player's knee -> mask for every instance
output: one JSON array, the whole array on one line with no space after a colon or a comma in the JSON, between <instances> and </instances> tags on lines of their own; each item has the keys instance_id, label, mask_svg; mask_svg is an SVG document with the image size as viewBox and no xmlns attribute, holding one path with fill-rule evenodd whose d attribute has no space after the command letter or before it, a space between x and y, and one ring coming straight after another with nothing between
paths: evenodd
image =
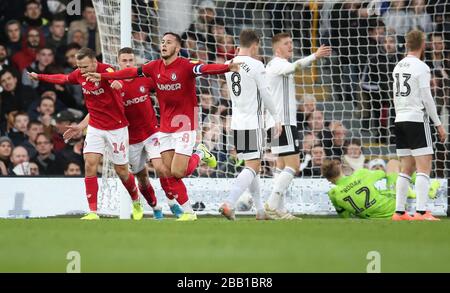
<instances>
[{"instance_id":1,"label":"player's knee","mask_svg":"<svg viewBox=\"0 0 450 293\"><path fill-rule=\"evenodd\" d=\"M97 173L98 162L96 160L86 159L85 162L85 172L86 176L95 176Z\"/></svg>"},{"instance_id":2,"label":"player's knee","mask_svg":"<svg viewBox=\"0 0 450 293\"><path fill-rule=\"evenodd\" d=\"M114 168L117 174L121 179L123 178L127 178L128 176L129 171L128 170L128 165L115 165Z\"/></svg>"}]
</instances>

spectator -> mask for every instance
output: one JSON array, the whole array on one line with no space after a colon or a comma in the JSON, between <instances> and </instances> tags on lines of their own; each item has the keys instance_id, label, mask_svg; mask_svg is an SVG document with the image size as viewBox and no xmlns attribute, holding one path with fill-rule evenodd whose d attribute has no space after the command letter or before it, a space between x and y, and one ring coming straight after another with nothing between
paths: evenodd
<instances>
[{"instance_id":1,"label":"spectator","mask_svg":"<svg viewBox=\"0 0 450 293\"><path fill-rule=\"evenodd\" d=\"M29 156L25 148L21 146L16 146L12 151L10 159L11 162L10 167L8 171L10 176L11 175L16 175L15 171L17 171L22 165L21 164L25 162L29 162ZM20 167L19 168L15 170L15 169L18 165Z\"/></svg>"},{"instance_id":2,"label":"spectator","mask_svg":"<svg viewBox=\"0 0 450 293\"><path fill-rule=\"evenodd\" d=\"M86 38L83 44L79 44L83 47L87 47L90 48L96 52L98 57L101 53L100 39L96 17L95 10L92 4L86 4L82 12L82 20L73 21L70 25L68 35L68 39L73 42L73 36L76 31L81 31Z\"/></svg>"},{"instance_id":3,"label":"spectator","mask_svg":"<svg viewBox=\"0 0 450 293\"><path fill-rule=\"evenodd\" d=\"M30 106L28 108L28 113L30 117L31 120L38 120L38 119L41 114L39 111L39 107L43 98L50 98L53 102L55 108L53 113L57 113L66 109L67 108L58 98L55 90L49 90L42 93L41 98L39 98L32 102Z\"/></svg>"},{"instance_id":4,"label":"spectator","mask_svg":"<svg viewBox=\"0 0 450 293\"><path fill-rule=\"evenodd\" d=\"M76 162L80 166L82 170L84 170L83 147L84 143L84 139L82 133L80 133L74 137L66 144L64 149L56 153L56 161L58 162L57 167L57 174L63 174L64 170L63 168L70 162ZM76 125L75 121L72 125Z\"/></svg>"},{"instance_id":5,"label":"spectator","mask_svg":"<svg viewBox=\"0 0 450 293\"><path fill-rule=\"evenodd\" d=\"M10 159L12 152L13 148L13 144L10 138L6 136L1 136L3 137L0 137L0 170L2 175L4 176L8 175L8 171L11 167L12 163Z\"/></svg>"},{"instance_id":6,"label":"spectator","mask_svg":"<svg viewBox=\"0 0 450 293\"><path fill-rule=\"evenodd\" d=\"M26 136L27 126L29 122L29 116L24 112L18 112L18 113L14 115L14 121L13 128L9 131L8 136L12 141L14 145L20 145L25 142L27 138Z\"/></svg>"},{"instance_id":7,"label":"spectator","mask_svg":"<svg viewBox=\"0 0 450 293\"><path fill-rule=\"evenodd\" d=\"M37 152L35 143L37 134L45 131L42 123L38 121L34 120L35 121L30 121L27 126L27 130L26 134L27 138L22 144L22 146L26 148L29 155L32 158L36 156Z\"/></svg>"},{"instance_id":8,"label":"spectator","mask_svg":"<svg viewBox=\"0 0 450 293\"><path fill-rule=\"evenodd\" d=\"M368 129L374 129L378 131L376 137L380 138L381 142L386 142L390 134L387 130L394 125L392 120L395 115L392 103L392 91L393 80L392 73L395 66L403 57L397 52L396 39L393 35L389 35L384 38L383 54L377 54L369 58L369 62L364 69L361 80L362 96L362 127Z\"/></svg>"},{"instance_id":9,"label":"spectator","mask_svg":"<svg viewBox=\"0 0 450 293\"><path fill-rule=\"evenodd\" d=\"M76 121L74 114L68 110L65 110L58 113L55 118L55 130L52 137L53 147L54 151L57 152L65 148L66 143L65 142L63 137L63 133L65 132L70 124Z\"/></svg>"},{"instance_id":10,"label":"spectator","mask_svg":"<svg viewBox=\"0 0 450 293\"><path fill-rule=\"evenodd\" d=\"M68 162L65 166L64 171L64 175L67 176L81 176L82 174L80 165L76 162Z\"/></svg>"},{"instance_id":11,"label":"spectator","mask_svg":"<svg viewBox=\"0 0 450 293\"><path fill-rule=\"evenodd\" d=\"M17 20L11 20L6 23L6 28L5 28L8 40L6 46L7 46L8 56L12 56L16 53L20 51L21 51L22 47L21 26L20 22Z\"/></svg>"},{"instance_id":12,"label":"spectator","mask_svg":"<svg viewBox=\"0 0 450 293\"><path fill-rule=\"evenodd\" d=\"M150 28L146 25L138 25L133 23L132 35L133 39L133 47L135 55L140 57L140 60L137 61L138 64L143 64L151 60L156 60L160 58L160 52L157 44L160 44L159 40L154 40L150 39L150 34L149 36Z\"/></svg>"},{"instance_id":13,"label":"spectator","mask_svg":"<svg viewBox=\"0 0 450 293\"><path fill-rule=\"evenodd\" d=\"M303 169L304 169L309 165L312 158L311 153L311 149L312 149L314 145L316 145L320 144L320 143L319 139L315 136L313 132L307 131L303 132L302 147L300 154L300 158L301 162L300 167L300 174L302 174Z\"/></svg>"},{"instance_id":14,"label":"spectator","mask_svg":"<svg viewBox=\"0 0 450 293\"><path fill-rule=\"evenodd\" d=\"M7 48L5 44L1 43L0 44L0 71L9 67L13 65L12 64L8 56Z\"/></svg>"},{"instance_id":15,"label":"spectator","mask_svg":"<svg viewBox=\"0 0 450 293\"><path fill-rule=\"evenodd\" d=\"M36 138L35 145L36 143L37 155L31 160L39 166L39 170L40 174L45 175L57 175L57 165L56 158L52 151L53 149L53 145L49 138L47 137L45 133L39 133Z\"/></svg>"},{"instance_id":16,"label":"spectator","mask_svg":"<svg viewBox=\"0 0 450 293\"><path fill-rule=\"evenodd\" d=\"M85 47L86 45L87 40L86 39L86 34L81 30L74 30L69 36L68 40L70 43L74 43L80 46L81 47Z\"/></svg>"},{"instance_id":17,"label":"spectator","mask_svg":"<svg viewBox=\"0 0 450 293\"><path fill-rule=\"evenodd\" d=\"M411 30L413 26L410 13L404 9L405 4L405 0L390 0L390 7L388 11L383 15L383 19L387 29L388 34L392 35L397 36L399 43L404 43L404 36Z\"/></svg>"},{"instance_id":18,"label":"spectator","mask_svg":"<svg viewBox=\"0 0 450 293\"><path fill-rule=\"evenodd\" d=\"M301 100L298 104L297 115L297 129L300 130L307 128L306 117L307 116L311 113L315 111L316 111L316 99L314 95L310 94L304 94L302 99Z\"/></svg>"},{"instance_id":19,"label":"spectator","mask_svg":"<svg viewBox=\"0 0 450 293\"><path fill-rule=\"evenodd\" d=\"M56 16L52 21L49 29L50 33L46 40L46 46L52 49L55 54L56 59L58 64L62 64L64 61L64 53L66 49L67 44L66 25L65 18Z\"/></svg>"},{"instance_id":20,"label":"spectator","mask_svg":"<svg viewBox=\"0 0 450 293\"><path fill-rule=\"evenodd\" d=\"M82 48L76 43L72 43L68 45L64 54L65 56L65 64L64 73L69 74L77 68L76 61L76 53ZM81 86L77 84L66 84L66 87L69 93L75 100L77 105L77 109L84 109L84 101Z\"/></svg>"},{"instance_id":21,"label":"spectator","mask_svg":"<svg viewBox=\"0 0 450 293\"><path fill-rule=\"evenodd\" d=\"M212 95L209 92L207 88L202 88L201 93L199 97L200 104L202 121L205 121L206 117L211 113L213 112L214 103L214 99Z\"/></svg>"},{"instance_id":22,"label":"spectator","mask_svg":"<svg viewBox=\"0 0 450 293\"><path fill-rule=\"evenodd\" d=\"M312 147L311 152L311 159L308 164L303 170L302 173L304 176L313 177L320 177L321 175L321 168L323 161L326 157L324 148L320 145L316 145Z\"/></svg>"},{"instance_id":23,"label":"spectator","mask_svg":"<svg viewBox=\"0 0 450 293\"><path fill-rule=\"evenodd\" d=\"M27 68L22 71L22 84L26 86L31 86L35 90L39 85L39 81L32 81L28 76L27 72L35 72L39 74L44 72L48 65L52 64L55 60L54 58L54 54L53 50L49 47L43 47L38 49L36 57L36 61L32 62Z\"/></svg>"},{"instance_id":24,"label":"spectator","mask_svg":"<svg viewBox=\"0 0 450 293\"><path fill-rule=\"evenodd\" d=\"M431 16L426 12L425 5L425 0L412 0L411 3L411 13L412 29L417 29L422 31L426 33L427 34L432 32L433 30L433 24Z\"/></svg>"},{"instance_id":25,"label":"spectator","mask_svg":"<svg viewBox=\"0 0 450 293\"><path fill-rule=\"evenodd\" d=\"M316 110L308 115L306 119L307 123L307 127L306 130L313 132L315 136L317 136L321 142L323 146L332 144L331 143L331 132L327 129L325 128L325 124L323 114L321 111Z\"/></svg>"},{"instance_id":26,"label":"spectator","mask_svg":"<svg viewBox=\"0 0 450 293\"><path fill-rule=\"evenodd\" d=\"M331 132L332 138L329 144L326 146L324 141L324 145L327 156L331 159L340 159L343 154L343 152L347 131L346 127L344 126L342 122L338 121L331 121L328 127Z\"/></svg>"},{"instance_id":27,"label":"spectator","mask_svg":"<svg viewBox=\"0 0 450 293\"><path fill-rule=\"evenodd\" d=\"M34 162L30 162L26 161L28 162L24 162L17 165L13 170L14 175L19 176L39 176L39 169L38 165Z\"/></svg>"},{"instance_id":28,"label":"spectator","mask_svg":"<svg viewBox=\"0 0 450 293\"><path fill-rule=\"evenodd\" d=\"M18 111L26 111L31 104L35 100L39 100L32 88L28 86L24 86L20 83L12 70L8 68L0 72L0 84L4 91L0 95L1 95L0 114L1 112L0 121L0 128L4 131L9 131L9 128L12 127L13 115ZM9 121L11 124L6 123Z\"/></svg>"},{"instance_id":29,"label":"spectator","mask_svg":"<svg viewBox=\"0 0 450 293\"><path fill-rule=\"evenodd\" d=\"M353 138L353 139L347 141L344 146L344 150L345 152L342 158L342 167L343 171L346 176L353 174L353 172L360 169L364 167L365 157L362 151L361 141L358 139Z\"/></svg>"},{"instance_id":30,"label":"spectator","mask_svg":"<svg viewBox=\"0 0 450 293\"><path fill-rule=\"evenodd\" d=\"M27 0L25 7L24 17L23 24L23 29L26 30L31 27L39 29L44 35L44 37L49 37L49 30L48 26L49 22L47 19L42 16L42 6L40 1L34 0Z\"/></svg>"},{"instance_id":31,"label":"spectator","mask_svg":"<svg viewBox=\"0 0 450 293\"><path fill-rule=\"evenodd\" d=\"M43 96L39 105L37 109L37 110L40 114L40 116L36 119L41 122L42 122L44 129L44 133L45 133L49 136L51 136L53 132L53 125L52 127L54 117L53 116L55 112L55 103L53 99L47 96Z\"/></svg>"},{"instance_id":32,"label":"spectator","mask_svg":"<svg viewBox=\"0 0 450 293\"><path fill-rule=\"evenodd\" d=\"M36 60L36 55L39 47L42 47L44 44L43 40L38 29L34 28L30 28L26 33L26 38L23 45L21 50L12 56L12 61L15 67L21 72L26 68L34 61Z\"/></svg>"}]
</instances>

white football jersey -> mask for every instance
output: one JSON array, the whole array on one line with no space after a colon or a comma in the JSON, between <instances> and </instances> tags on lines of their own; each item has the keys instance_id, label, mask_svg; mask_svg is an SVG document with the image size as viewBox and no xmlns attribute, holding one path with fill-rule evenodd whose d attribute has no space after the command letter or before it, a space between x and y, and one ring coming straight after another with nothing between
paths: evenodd
<instances>
[{"instance_id":1,"label":"white football jersey","mask_svg":"<svg viewBox=\"0 0 450 293\"><path fill-rule=\"evenodd\" d=\"M266 79L266 75L265 68L262 62L251 57L247 56L236 56L233 60L236 62L242 62L239 72L227 72L225 75L228 88L232 103L232 108L231 129L236 130L243 130L264 128L264 104L262 95L268 91L268 83Z\"/></svg>"},{"instance_id":2,"label":"white football jersey","mask_svg":"<svg viewBox=\"0 0 450 293\"><path fill-rule=\"evenodd\" d=\"M279 117L282 125L297 125L296 116L296 104L295 83L294 76L296 65L297 64L291 63L286 59L275 57L267 64L266 69L267 79L272 92L273 98L276 108Z\"/></svg>"},{"instance_id":3,"label":"white football jersey","mask_svg":"<svg viewBox=\"0 0 450 293\"><path fill-rule=\"evenodd\" d=\"M393 77L394 81L393 88L394 104L396 115L395 122L402 122L406 121L415 122L428 122L428 117L423 102L425 97L421 97L420 90L422 88L429 88L431 76L429 66L419 59L413 56L407 56L396 65L393 72Z\"/></svg>"}]
</instances>

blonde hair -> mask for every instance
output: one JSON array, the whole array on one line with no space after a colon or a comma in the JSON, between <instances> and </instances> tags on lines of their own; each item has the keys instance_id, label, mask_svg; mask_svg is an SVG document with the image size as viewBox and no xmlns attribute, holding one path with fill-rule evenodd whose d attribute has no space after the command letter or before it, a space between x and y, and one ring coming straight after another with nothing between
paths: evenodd
<instances>
[{"instance_id":1,"label":"blonde hair","mask_svg":"<svg viewBox=\"0 0 450 293\"><path fill-rule=\"evenodd\" d=\"M422 48L422 45L424 41L425 37L424 33L421 31L417 30L413 30L409 32L408 32L406 36L406 46L409 51L416 51Z\"/></svg>"}]
</instances>

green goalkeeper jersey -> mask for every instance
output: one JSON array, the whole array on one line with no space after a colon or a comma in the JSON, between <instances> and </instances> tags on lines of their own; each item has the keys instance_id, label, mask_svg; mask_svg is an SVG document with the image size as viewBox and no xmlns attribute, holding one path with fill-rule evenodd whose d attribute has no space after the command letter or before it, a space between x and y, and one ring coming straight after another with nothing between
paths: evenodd
<instances>
[{"instance_id":1,"label":"green goalkeeper jersey","mask_svg":"<svg viewBox=\"0 0 450 293\"><path fill-rule=\"evenodd\" d=\"M367 169L359 169L349 176L345 176L341 178L336 182L336 186L331 189L328 194L330 199L339 215L346 218L352 215L363 218L390 218L395 211L395 191L387 190L380 191L375 187L375 183L380 180L386 178L385 172L380 170L375 171L371 171Z\"/></svg>"}]
</instances>

